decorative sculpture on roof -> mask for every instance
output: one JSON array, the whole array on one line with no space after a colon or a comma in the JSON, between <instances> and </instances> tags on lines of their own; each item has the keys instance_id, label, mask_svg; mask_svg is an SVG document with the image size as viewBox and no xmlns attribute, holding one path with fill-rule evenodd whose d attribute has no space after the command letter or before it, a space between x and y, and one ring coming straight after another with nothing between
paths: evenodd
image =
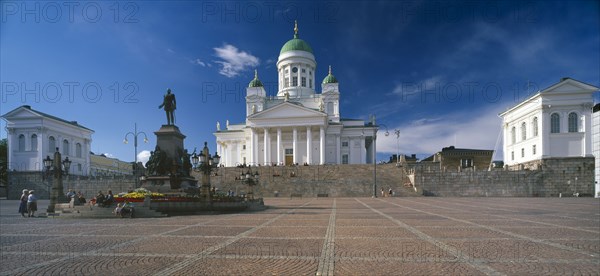
<instances>
[{"instance_id":1,"label":"decorative sculpture on roof","mask_svg":"<svg viewBox=\"0 0 600 276\"><path fill-rule=\"evenodd\" d=\"M159 109L164 107L165 113L166 111L167 121L167 125L174 125L174 112L176 108L176 102L175 95L171 93L171 89L167 89L167 94L165 94L163 99L163 103L158 107Z\"/></svg>"},{"instance_id":2,"label":"decorative sculpture on roof","mask_svg":"<svg viewBox=\"0 0 600 276\"><path fill-rule=\"evenodd\" d=\"M220 131L220 123L221 122L217 121L216 126L217 131Z\"/></svg>"}]
</instances>

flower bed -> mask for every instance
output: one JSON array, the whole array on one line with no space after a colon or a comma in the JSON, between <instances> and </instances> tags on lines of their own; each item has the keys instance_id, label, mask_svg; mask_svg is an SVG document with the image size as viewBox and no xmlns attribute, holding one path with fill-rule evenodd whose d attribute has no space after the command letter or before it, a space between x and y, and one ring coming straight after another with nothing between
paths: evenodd
<instances>
[{"instance_id":1,"label":"flower bed","mask_svg":"<svg viewBox=\"0 0 600 276\"><path fill-rule=\"evenodd\" d=\"M150 197L152 202L200 202L201 198L197 195L167 195L160 193L151 192L143 188L139 188L129 193L121 193L115 196L115 202L123 202L126 200L130 202L143 202L146 197ZM212 197L212 202L239 202L244 201L244 197L235 196L233 197L221 194L214 194Z\"/></svg>"}]
</instances>

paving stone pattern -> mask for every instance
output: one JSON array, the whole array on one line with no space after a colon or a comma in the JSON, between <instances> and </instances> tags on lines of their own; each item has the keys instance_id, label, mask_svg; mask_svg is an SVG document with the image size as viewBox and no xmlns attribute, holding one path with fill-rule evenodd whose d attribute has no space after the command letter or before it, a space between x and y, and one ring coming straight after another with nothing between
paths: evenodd
<instances>
[{"instance_id":1,"label":"paving stone pattern","mask_svg":"<svg viewBox=\"0 0 600 276\"><path fill-rule=\"evenodd\" d=\"M230 214L182 216L160 218L108 219L23 218L16 212L18 201L0 200L0 275L600 275L600 200L589 198L395 198L305 198L299 199L265 198L268 209L260 212Z\"/></svg>"}]
</instances>

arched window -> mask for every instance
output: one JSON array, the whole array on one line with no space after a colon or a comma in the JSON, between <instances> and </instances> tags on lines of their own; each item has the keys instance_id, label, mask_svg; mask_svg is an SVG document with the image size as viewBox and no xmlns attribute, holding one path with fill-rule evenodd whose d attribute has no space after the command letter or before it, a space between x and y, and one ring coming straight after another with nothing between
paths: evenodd
<instances>
[{"instance_id":1,"label":"arched window","mask_svg":"<svg viewBox=\"0 0 600 276\"><path fill-rule=\"evenodd\" d=\"M51 153L54 153L55 151L56 145L56 141L54 137L52 136L50 136L49 139L49 150L47 150Z\"/></svg>"},{"instance_id":2,"label":"arched window","mask_svg":"<svg viewBox=\"0 0 600 276\"><path fill-rule=\"evenodd\" d=\"M521 138L522 140L526 140L527 135L526 134L526 124L524 121L521 125Z\"/></svg>"},{"instance_id":3,"label":"arched window","mask_svg":"<svg viewBox=\"0 0 600 276\"><path fill-rule=\"evenodd\" d=\"M37 136L36 134L32 134L31 137L31 151L37 151L38 149L38 145Z\"/></svg>"},{"instance_id":4,"label":"arched window","mask_svg":"<svg viewBox=\"0 0 600 276\"><path fill-rule=\"evenodd\" d=\"M22 134L18 136L18 151L25 151L25 136Z\"/></svg>"},{"instance_id":5,"label":"arched window","mask_svg":"<svg viewBox=\"0 0 600 276\"><path fill-rule=\"evenodd\" d=\"M516 128L513 126L511 130L511 140L512 144L515 144L516 142Z\"/></svg>"},{"instance_id":6,"label":"arched window","mask_svg":"<svg viewBox=\"0 0 600 276\"><path fill-rule=\"evenodd\" d=\"M68 140L64 139L66 140L63 140L63 155L68 156L69 154L69 144Z\"/></svg>"},{"instance_id":7,"label":"arched window","mask_svg":"<svg viewBox=\"0 0 600 276\"><path fill-rule=\"evenodd\" d=\"M568 131L571 132L578 132L578 117L577 113L573 112L570 112L568 116Z\"/></svg>"},{"instance_id":8,"label":"arched window","mask_svg":"<svg viewBox=\"0 0 600 276\"><path fill-rule=\"evenodd\" d=\"M559 133L560 131L560 117L557 113L553 113L551 116L551 133Z\"/></svg>"},{"instance_id":9,"label":"arched window","mask_svg":"<svg viewBox=\"0 0 600 276\"><path fill-rule=\"evenodd\" d=\"M76 146L76 157L81 158L82 156L82 147L80 143L77 143Z\"/></svg>"},{"instance_id":10,"label":"arched window","mask_svg":"<svg viewBox=\"0 0 600 276\"><path fill-rule=\"evenodd\" d=\"M538 118L536 117L534 117L532 122L533 136L536 137L538 136Z\"/></svg>"}]
</instances>

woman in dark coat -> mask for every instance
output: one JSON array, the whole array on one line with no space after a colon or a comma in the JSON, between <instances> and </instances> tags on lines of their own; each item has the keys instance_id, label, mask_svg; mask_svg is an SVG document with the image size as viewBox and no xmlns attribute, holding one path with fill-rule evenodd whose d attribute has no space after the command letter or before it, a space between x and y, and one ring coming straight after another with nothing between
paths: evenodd
<instances>
[{"instance_id":1,"label":"woman in dark coat","mask_svg":"<svg viewBox=\"0 0 600 276\"><path fill-rule=\"evenodd\" d=\"M29 194L27 189L25 189L22 191L22 195L20 198L20 203L18 212L21 213L22 216L25 217L25 213L28 213L27 207L27 203L28 197Z\"/></svg>"}]
</instances>

